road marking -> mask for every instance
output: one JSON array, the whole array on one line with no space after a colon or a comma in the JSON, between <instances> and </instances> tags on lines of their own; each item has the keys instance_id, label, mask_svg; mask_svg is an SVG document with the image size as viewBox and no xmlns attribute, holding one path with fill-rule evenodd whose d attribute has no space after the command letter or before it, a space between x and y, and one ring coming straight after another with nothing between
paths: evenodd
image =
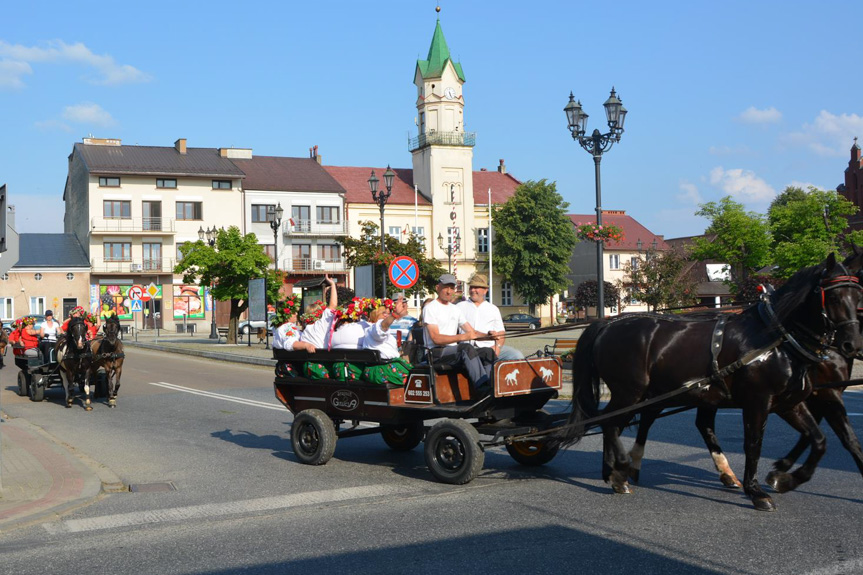
<instances>
[{"instance_id":1,"label":"road marking","mask_svg":"<svg viewBox=\"0 0 863 575\"><path fill-rule=\"evenodd\" d=\"M150 385L158 386L168 389L216 399L269 409L284 411L285 407L280 404L276 404L268 402L264 402L248 399L244 399L218 393L199 390L187 387L177 385L166 382L149 382Z\"/></svg>"},{"instance_id":2,"label":"road marking","mask_svg":"<svg viewBox=\"0 0 863 575\"><path fill-rule=\"evenodd\" d=\"M82 519L67 520L43 525L44 529L52 534L73 533L105 530L140 525L146 525L221 517L232 515L249 514L366 498L387 496L415 490L414 488L392 484L378 484L322 491L317 491L239 501L171 508L119 514Z\"/></svg>"}]
</instances>

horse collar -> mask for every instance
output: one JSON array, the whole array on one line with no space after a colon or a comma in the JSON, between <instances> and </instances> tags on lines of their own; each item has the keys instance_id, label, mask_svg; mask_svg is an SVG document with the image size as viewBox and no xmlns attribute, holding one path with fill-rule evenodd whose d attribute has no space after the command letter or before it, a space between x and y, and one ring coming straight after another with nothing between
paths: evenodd
<instances>
[{"instance_id":1,"label":"horse collar","mask_svg":"<svg viewBox=\"0 0 863 575\"><path fill-rule=\"evenodd\" d=\"M765 324L769 327L775 328L789 344L792 348L806 359L815 363L820 363L827 359L824 353L824 346L823 342L819 341L821 348L817 355L802 345L785 327L779 320L775 312L769 299L765 298L758 305L758 312Z\"/></svg>"}]
</instances>

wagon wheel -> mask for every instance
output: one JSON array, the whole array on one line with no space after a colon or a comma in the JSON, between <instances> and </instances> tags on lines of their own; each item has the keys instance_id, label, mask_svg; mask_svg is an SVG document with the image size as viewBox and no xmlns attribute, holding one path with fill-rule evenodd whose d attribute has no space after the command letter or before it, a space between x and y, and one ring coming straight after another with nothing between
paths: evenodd
<instances>
[{"instance_id":1,"label":"wagon wheel","mask_svg":"<svg viewBox=\"0 0 863 575\"><path fill-rule=\"evenodd\" d=\"M534 467L543 465L553 459L558 452L560 447L558 443L552 443L547 440L539 439L540 440L522 441L518 441L505 446L507 451L512 458L521 465Z\"/></svg>"},{"instance_id":2,"label":"wagon wheel","mask_svg":"<svg viewBox=\"0 0 863 575\"><path fill-rule=\"evenodd\" d=\"M328 462L334 453L337 437L334 423L323 411L315 409L300 411L295 418L291 428L291 440L294 453L302 463L312 465L322 465Z\"/></svg>"},{"instance_id":3,"label":"wagon wheel","mask_svg":"<svg viewBox=\"0 0 863 575\"><path fill-rule=\"evenodd\" d=\"M381 435L385 443L392 449L396 451L408 451L413 449L422 441L425 431L422 421L412 422L412 423L396 425L388 424L381 425Z\"/></svg>"},{"instance_id":4,"label":"wagon wheel","mask_svg":"<svg viewBox=\"0 0 863 575\"><path fill-rule=\"evenodd\" d=\"M19 371L17 380L18 382L18 395L24 397L29 395L30 379L30 374L23 371Z\"/></svg>"},{"instance_id":5,"label":"wagon wheel","mask_svg":"<svg viewBox=\"0 0 863 575\"><path fill-rule=\"evenodd\" d=\"M104 398L108 396L108 388L107 375L105 371L99 370L96 374L96 379L94 387L93 395L94 399Z\"/></svg>"},{"instance_id":6,"label":"wagon wheel","mask_svg":"<svg viewBox=\"0 0 863 575\"><path fill-rule=\"evenodd\" d=\"M462 420L456 420L448 419L440 422L433 426L426 436L424 452L428 468L437 479L445 483L454 484L464 484L469 482L477 476L483 466L484 460L484 452L479 443L479 434L473 426Z\"/></svg>"},{"instance_id":7,"label":"wagon wheel","mask_svg":"<svg viewBox=\"0 0 863 575\"><path fill-rule=\"evenodd\" d=\"M43 401L45 388L43 381L43 376L40 374L33 374L31 380L29 387L29 394L31 401L38 402Z\"/></svg>"}]
</instances>

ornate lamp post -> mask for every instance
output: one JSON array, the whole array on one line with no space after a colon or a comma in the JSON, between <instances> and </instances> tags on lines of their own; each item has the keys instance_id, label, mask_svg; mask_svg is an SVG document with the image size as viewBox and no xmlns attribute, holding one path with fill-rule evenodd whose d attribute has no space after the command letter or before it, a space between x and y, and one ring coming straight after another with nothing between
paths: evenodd
<instances>
[{"instance_id":1,"label":"ornate lamp post","mask_svg":"<svg viewBox=\"0 0 863 575\"><path fill-rule=\"evenodd\" d=\"M219 340L216 323L216 307L214 295L213 296L214 283L211 282L210 290L211 306L212 304L211 315L211 332L209 336L209 339ZM210 247L214 247L216 242L217 231L214 225L211 230L209 227L206 231L201 227L199 227L198 236L200 241L206 241Z\"/></svg>"},{"instance_id":2,"label":"ornate lamp post","mask_svg":"<svg viewBox=\"0 0 863 575\"><path fill-rule=\"evenodd\" d=\"M374 203L378 205L380 212L381 255L385 254L385 238L384 215L385 207L390 195L395 174L388 165L386 170L383 174L386 192L378 191L378 186L379 180L375 175L374 169L372 171L368 182ZM382 270L382 297L386 299L386 289L387 283L386 270Z\"/></svg>"},{"instance_id":3,"label":"ornate lamp post","mask_svg":"<svg viewBox=\"0 0 863 575\"><path fill-rule=\"evenodd\" d=\"M268 216L269 224L274 234L275 266L275 270L279 271L278 260L278 233L281 223L284 211L279 202L275 208L269 206L267 214Z\"/></svg>"},{"instance_id":4,"label":"ornate lamp post","mask_svg":"<svg viewBox=\"0 0 863 575\"><path fill-rule=\"evenodd\" d=\"M567 123L573 139L584 149L593 156L595 168L596 204L596 218L597 226L602 226L601 190L600 165L602 154L610 149L614 143L619 142L624 130L623 126L627 111L623 106L613 87L610 96L603 105L606 113L609 132L602 134L595 128L590 136L586 136L586 123L588 116L582 109L580 102L576 102L571 92L568 103L564 109L567 119ZM598 305L597 318L604 318L603 239L597 239L597 271Z\"/></svg>"},{"instance_id":5,"label":"ornate lamp post","mask_svg":"<svg viewBox=\"0 0 863 575\"><path fill-rule=\"evenodd\" d=\"M444 248L444 238L440 232L438 236L438 240L439 248L446 251L448 258L448 268L450 273L452 273L452 254L460 249L460 242L461 238L458 230L456 230L456 235L452 239L452 241L448 242L446 248Z\"/></svg>"}]
</instances>

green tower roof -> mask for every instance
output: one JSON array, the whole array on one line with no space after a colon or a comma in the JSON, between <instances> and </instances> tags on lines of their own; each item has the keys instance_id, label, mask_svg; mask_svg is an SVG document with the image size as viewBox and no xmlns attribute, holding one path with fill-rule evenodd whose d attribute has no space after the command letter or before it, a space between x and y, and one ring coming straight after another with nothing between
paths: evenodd
<instances>
[{"instance_id":1,"label":"green tower roof","mask_svg":"<svg viewBox=\"0 0 863 575\"><path fill-rule=\"evenodd\" d=\"M465 77L460 63L456 63L452 61L448 47L441 28L440 22L438 19L435 29L428 55L427 60L418 60L417 65L423 78L436 77L440 77L442 74L447 61L452 62L454 68L460 80L464 83Z\"/></svg>"}]
</instances>

